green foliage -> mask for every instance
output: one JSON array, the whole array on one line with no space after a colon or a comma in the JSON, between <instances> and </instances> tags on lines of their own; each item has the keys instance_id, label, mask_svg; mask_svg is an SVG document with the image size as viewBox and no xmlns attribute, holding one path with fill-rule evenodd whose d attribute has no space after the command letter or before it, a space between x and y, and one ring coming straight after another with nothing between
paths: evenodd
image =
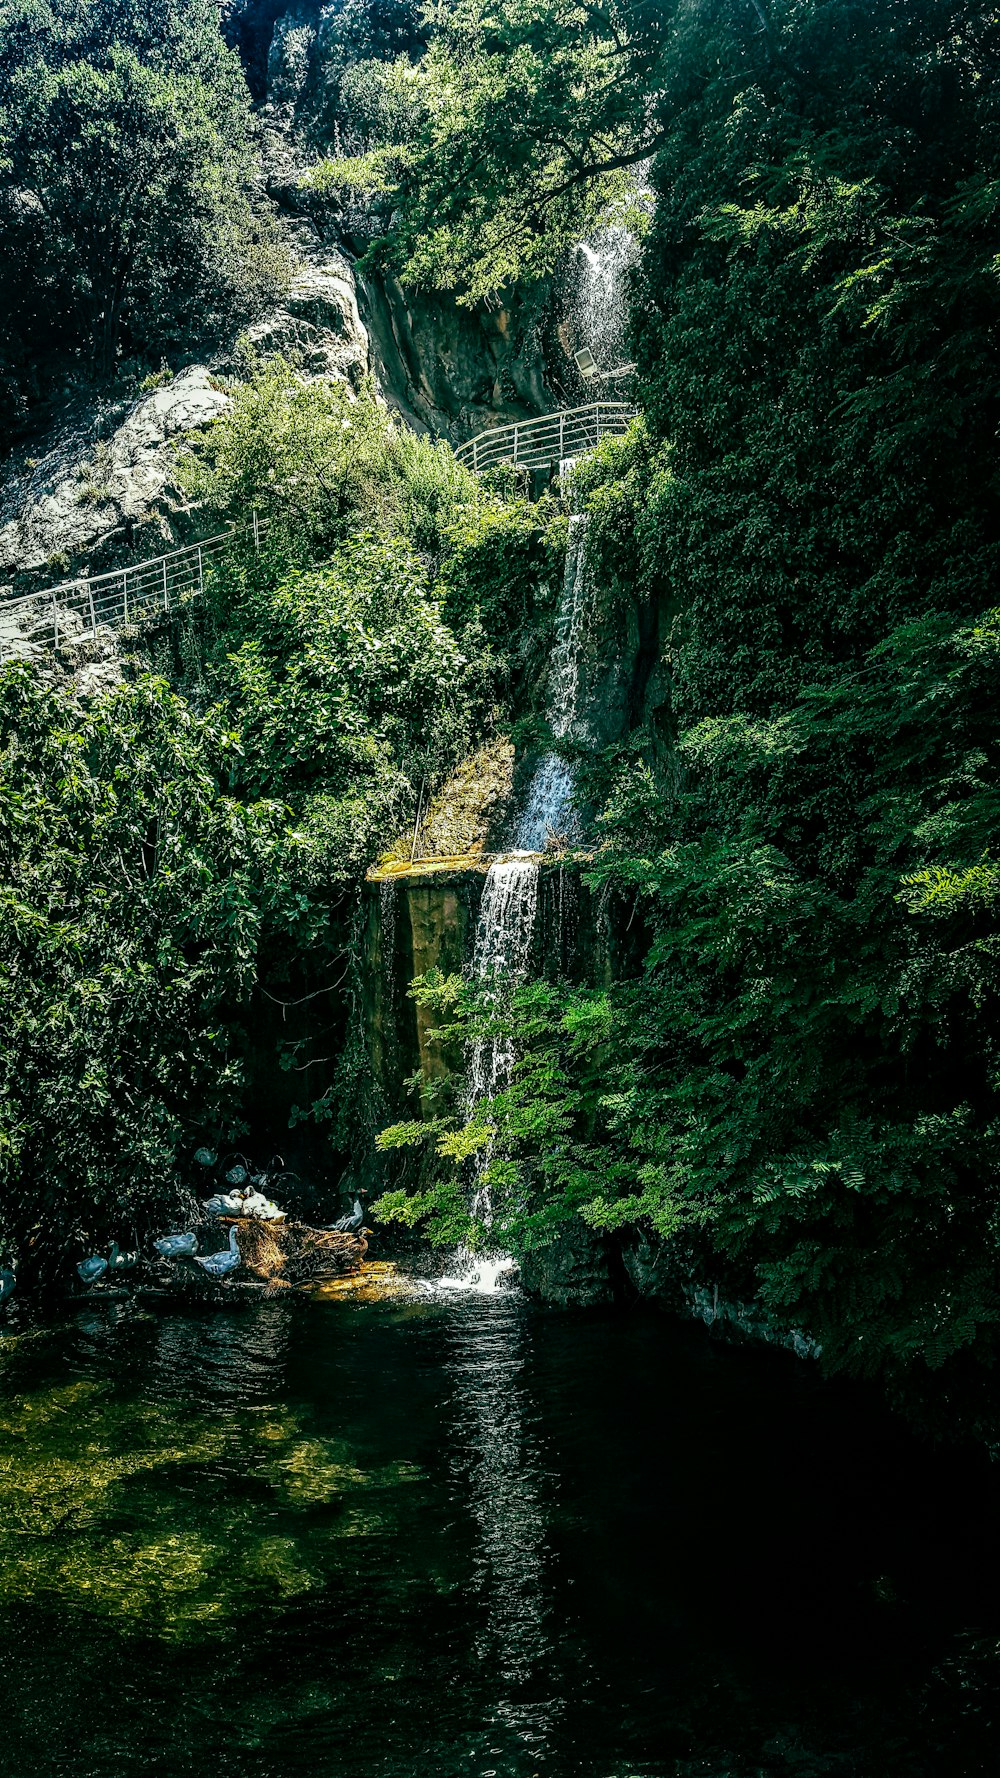
<instances>
[{"instance_id":1,"label":"green foliage","mask_svg":"<svg viewBox=\"0 0 1000 1778\"><path fill-rule=\"evenodd\" d=\"M644 0L617 0L599 8L573 0L454 0L434 12L430 44L411 80L416 96L407 153L400 163L388 240L381 250L409 281L455 292L465 304L551 272L563 250L598 220L627 214L640 224L630 204L628 169L647 156L658 137L647 125L648 98L660 43L659 8Z\"/></svg>"},{"instance_id":2,"label":"green foliage","mask_svg":"<svg viewBox=\"0 0 1000 1778\"><path fill-rule=\"evenodd\" d=\"M568 1218L610 1230L640 1222L671 1244L680 1266L759 1299L776 1322L814 1335L829 1367L907 1382L934 1371L939 1392L996 1362L1000 1304L997 832L1000 792L995 713L999 383L996 327L1000 249L994 155L1000 39L992 10L931 0L879 7L770 3L665 7L655 90L658 209L644 251L635 321L646 418L624 440L608 441L576 472L602 601L634 635L640 617L658 633L657 685L636 731L589 774L604 803L592 879L630 897L650 943L641 973L602 990L528 983L505 1010L468 1002L458 1020L466 1037L501 1026L521 1057L511 1087L462 1124L430 1120L424 1136L447 1183L486 1130L495 1217L512 1246L533 1247Z\"/></svg>"},{"instance_id":3,"label":"green foliage","mask_svg":"<svg viewBox=\"0 0 1000 1778\"><path fill-rule=\"evenodd\" d=\"M410 537L417 548L439 554L447 528L469 509L474 511L484 499L476 479L457 462L447 444L436 445L392 420L367 383L355 396L342 383L307 380L280 356L254 368L249 379L230 388L231 404L191 445L179 468L188 493L222 520L244 524L253 509L279 536L288 560L308 562L360 527L373 526L389 534Z\"/></svg>"},{"instance_id":4,"label":"green foliage","mask_svg":"<svg viewBox=\"0 0 1000 1778\"><path fill-rule=\"evenodd\" d=\"M123 355L144 358L259 307L282 287L290 264L276 227L256 196L255 140L246 89L237 58L222 43L216 9L205 0L158 0L151 8L89 0L81 6L46 0L5 0L0 18L0 392L17 407L41 388L39 358L109 375Z\"/></svg>"},{"instance_id":5,"label":"green foliage","mask_svg":"<svg viewBox=\"0 0 1000 1778\"><path fill-rule=\"evenodd\" d=\"M405 820L420 777L434 777L468 747L481 722L491 677L489 657L468 661L443 617L439 598L421 562L404 543L362 535L345 542L326 567L294 575L273 588L253 588L242 605L226 614L228 647L215 681L242 733L242 753L235 781L243 796L277 796L304 815L303 844L319 847L334 873L363 870L394 825Z\"/></svg>"},{"instance_id":6,"label":"green foliage","mask_svg":"<svg viewBox=\"0 0 1000 1778\"><path fill-rule=\"evenodd\" d=\"M145 1233L150 1207L169 1190L174 1154L203 1125L236 1112L241 1076L238 1035L232 1018L250 992L262 919L261 883L284 845L282 811L272 803L243 803L228 794L239 739L214 712L200 720L160 682L148 680L104 700L86 715L38 685L24 668L7 665L0 674L0 999L3 1024L0 1165L3 1240L44 1277L87 1239Z\"/></svg>"}]
</instances>

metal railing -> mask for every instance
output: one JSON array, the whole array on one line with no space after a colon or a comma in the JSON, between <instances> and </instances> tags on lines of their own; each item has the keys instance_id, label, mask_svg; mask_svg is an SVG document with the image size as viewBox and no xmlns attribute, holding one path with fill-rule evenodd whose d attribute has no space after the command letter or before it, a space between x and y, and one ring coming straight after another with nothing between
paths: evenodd
<instances>
[{"instance_id":1,"label":"metal railing","mask_svg":"<svg viewBox=\"0 0 1000 1778\"><path fill-rule=\"evenodd\" d=\"M0 660L26 653L39 643L57 645L94 638L99 630L114 630L174 611L184 602L203 593L206 572L218 562L241 528L235 526L217 535L128 567L77 577L0 605ZM551 467L594 448L604 436L624 434L638 410L625 402L598 401L582 408L566 409L484 432L461 446L455 455L477 474L502 464L534 468ZM248 533L258 548L265 524L254 514Z\"/></svg>"},{"instance_id":2,"label":"metal railing","mask_svg":"<svg viewBox=\"0 0 1000 1778\"><path fill-rule=\"evenodd\" d=\"M593 449L605 435L623 435L639 410L625 402L600 401L575 409L568 409L483 432L456 449L456 457L476 474L503 464L533 468L549 467Z\"/></svg>"},{"instance_id":3,"label":"metal railing","mask_svg":"<svg viewBox=\"0 0 1000 1778\"><path fill-rule=\"evenodd\" d=\"M114 630L175 611L182 603L203 593L206 573L216 564L242 528L234 528L143 562L91 576L84 575L0 605L0 659L16 656L39 644L57 645L96 637L99 630ZM265 526L255 514L247 532L257 548Z\"/></svg>"}]
</instances>

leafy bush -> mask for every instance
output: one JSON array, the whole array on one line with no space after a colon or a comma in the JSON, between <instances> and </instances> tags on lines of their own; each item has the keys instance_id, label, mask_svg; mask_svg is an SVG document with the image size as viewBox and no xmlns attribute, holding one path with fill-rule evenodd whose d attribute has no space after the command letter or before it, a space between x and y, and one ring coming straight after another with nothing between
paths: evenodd
<instances>
[{"instance_id":1,"label":"leafy bush","mask_svg":"<svg viewBox=\"0 0 1000 1778\"><path fill-rule=\"evenodd\" d=\"M417 548L439 554L448 527L466 507L475 508L483 498L475 478L459 464L447 445L435 445L394 421L368 384L355 397L342 383L307 380L279 356L255 368L247 381L231 387L231 405L192 445L180 468L188 493L220 518L246 524L254 509L282 540L290 560L310 561L358 529L374 525L387 534L410 537Z\"/></svg>"},{"instance_id":2,"label":"leafy bush","mask_svg":"<svg viewBox=\"0 0 1000 1778\"><path fill-rule=\"evenodd\" d=\"M146 356L260 308L287 280L290 259L275 224L257 197L256 147L248 96L238 61L221 41L216 10L207 0L159 0L148 8L86 0L83 6L13 0L5 9L0 70L0 336L4 336L8 381L29 396L40 387L39 355L52 371L60 361L107 376L123 355Z\"/></svg>"}]
</instances>

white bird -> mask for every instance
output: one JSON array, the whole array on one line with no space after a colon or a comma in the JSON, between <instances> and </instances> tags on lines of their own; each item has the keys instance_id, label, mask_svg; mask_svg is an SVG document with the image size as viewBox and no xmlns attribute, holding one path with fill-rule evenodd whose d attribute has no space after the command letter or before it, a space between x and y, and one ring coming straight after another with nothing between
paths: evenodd
<instances>
[{"instance_id":1,"label":"white bird","mask_svg":"<svg viewBox=\"0 0 1000 1778\"><path fill-rule=\"evenodd\" d=\"M362 1227L364 1212L360 1199L355 1198L352 1212L338 1220L333 1226L336 1231L345 1232L354 1232Z\"/></svg>"},{"instance_id":2,"label":"white bird","mask_svg":"<svg viewBox=\"0 0 1000 1778\"><path fill-rule=\"evenodd\" d=\"M284 1220L286 1214L261 1193L258 1191L249 1193L243 1201L242 1214L257 1220L266 1221Z\"/></svg>"},{"instance_id":3,"label":"white bird","mask_svg":"<svg viewBox=\"0 0 1000 1778\"><path fill-rule=\"evenodd\" d=\"M195 1233L181 1233L158 1238L153 1243L155 1250L165 1259L172 1260L197 1254L197 1237Z\"/></svg>"},{"instance_id":4,"label":"white bird","mask_svg":"<svg viewBox=\"0 0 1000 1778\"><path fill-rule=\"evenodd\" d=\"M116 1241L111 1243L108 1260L108 1269L113 1272L130 1270L136 1265L139 1256L136 1251L126 1252L121 1252Z\"/></svg>"},{"instance_id":5,"label":"white bird","mask_svg":"<svg viewBox=\"0 0 1000 1778\"><path fill-rule=\"evenodd\" d=\"M6 1302L16 1288L16 1275L13 1267L5 1267L0 1270L0 1304Z\"/></svg>"},{"instance_id":6,"label":"white bird","mask_svg":"<svg viewBox=\"0 0 1000 1778\"><path fill-rule=\"evenodd\" d=\"M197 1262L210 1277L222 1277L235 1270L242 1261L237 1240L237 1231L235 1225L230 1229L229 1248L211 1255L203 1256L195 1256Z\"/></svg>"},{"instance_id":7,"label":"white bird","mask_svg":"<svg viewBox=\"0 0 1000 1778\"><path fill-rule=\"evenodd\" d=\"M92 1255L77 1263L77 1272L84 1284L91 1284L104 1275L108 1268L108 1260L98 1255Z\"/></svg>"},{"instance_id":8,"label":"white bird","mask_svg":"<svg viewBox=\"0 0 1000 1778\"><path fill-rule=\"evenodd\" d=\"M228 1194L219 1193L212 1196L209 1200L203 1201L203 1208L209 1215L224 1216L244 1215L244 1198L242 1193L234 1191Z\"/></svg>"}]
</instances>

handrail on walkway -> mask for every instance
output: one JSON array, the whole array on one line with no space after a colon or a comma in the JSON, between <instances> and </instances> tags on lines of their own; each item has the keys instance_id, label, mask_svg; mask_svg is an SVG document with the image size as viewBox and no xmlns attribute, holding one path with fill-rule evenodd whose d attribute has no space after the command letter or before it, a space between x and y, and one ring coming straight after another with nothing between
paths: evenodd
<instances>
[{"instance_id":1,"label":"handrail on walkway","mask_svg":"<svg viewBox=\"0 0 1000 1778\"><path fill-rule=\"evenodd\" d=\"M83 575L0 605L0 660L24 653L41 641L56 647L60 641L80 641L95 637L99 629L112 630L176 610L184 601L203 592L206 572L215 565L243 528L234 526L209 538L137 564L92 575ZM258 549L265 526L255 512L246 531Z\"/></svg>"},{"instance_id":2,"label":"handrail on walkway","mask_svg":"<svg viewBox=\"0 0 1000 1778\"><path fill-rule=\"evenodd\" d=\"M504 463L529 468L548 468L593 448L607 435L621 436L639 411L628 403L616 401L598 401L579 408L559 410L550 414L485 431L457 448L455 456L476 475Z\"/></svg>"},{"instance_id":3,"label":"handrail on walkway","mask_svg":"<svg viewBox=\"0 0 1000 1778\"><path fill-rule=\"evenodd\" d=\"M134 565L93 575L82 575L0 605L0 659L27 654L39 642L81 641L96 636L99 629L115 629L173 611L189 598L203 593L206 570L214 566L243 527L232 527L214 536ZM505 463L530 468L552 467L593 448L606 436L621 436L635 417L638 409L625 402L600 400L583 407L561 411L486 431L459 447L455 456L478 474ZM259 548L265 524L253 513L252 534L255 548Z\"/></svg>"}]
</instances>

